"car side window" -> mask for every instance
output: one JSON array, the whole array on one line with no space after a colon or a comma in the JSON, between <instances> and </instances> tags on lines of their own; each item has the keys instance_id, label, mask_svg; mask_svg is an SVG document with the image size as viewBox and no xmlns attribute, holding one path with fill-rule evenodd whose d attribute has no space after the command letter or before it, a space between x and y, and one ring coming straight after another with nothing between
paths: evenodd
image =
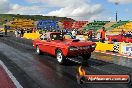
<instances>
[{"instance_id":1,"label":"car side window","mask_svg":"<svg viewBox=\"0 0 132 88\"><path fill-rule=\"evenodd\" d=\"M132 37L132 35L130 34L123 34L123 37L128 37L128 38Z\"/></svg>"},{"instance_id":2,"label":"car side window","mask_svg":"<svg viewBox=\"0 0 132 88\"><path fill-rule=\"evenodd\" d=\"M70 35L66 34L63 36L65 39L71 39L72 37Z\"/></svg>"},{"instance_id":3,"label":"car side window","mask_svg":"<svg viewBox=\"0 0 132 88\"><path fill-rule=\"evenodd\" d=\"M41 35L40 38L42 40L47 40L47 35L45 34L43 35Z\"/></svg>"}]
</instances>

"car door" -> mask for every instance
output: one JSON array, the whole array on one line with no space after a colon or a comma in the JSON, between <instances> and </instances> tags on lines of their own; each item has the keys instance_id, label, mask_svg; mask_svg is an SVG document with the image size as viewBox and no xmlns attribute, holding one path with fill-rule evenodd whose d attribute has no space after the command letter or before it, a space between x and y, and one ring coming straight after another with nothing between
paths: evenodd
<instances>
[{"instance_id":1,"label":"car door","mask_svg":"<svg viewBox=\"0 0 132 88\"><path fill-rule=\"evenodd\" d=\"M43 51L50 54L51 50L51 44L52 46L51 42L52 43L47 34L45 34L43 39L42 42L42 47Z\"/></svg>"},{"instance_id":2,"label":"car door","mask_svg":"<svg viewBox=\"0 0 132 88\"><path fill-rule=\"evenodd\" d=\"M55 49L55 44L54 40L51 39L51 35L49 35L51 34L47 35L47 42L46 43L47 53L54 55L54 49L55 51L54 47Z\"/></svg>"},{"instance_id":3,"label":"car door","mask_svg":"<svg viewBox=\"0 0 132 88\"><path fill-rule=\"evenodd\" d=\"M50 47L50 43L48 39L47 34L46 34L40 37L41 40L40 45L41 43L40 47L43 52L50 53L48 52Z\"/></svg>"}]
</instances>

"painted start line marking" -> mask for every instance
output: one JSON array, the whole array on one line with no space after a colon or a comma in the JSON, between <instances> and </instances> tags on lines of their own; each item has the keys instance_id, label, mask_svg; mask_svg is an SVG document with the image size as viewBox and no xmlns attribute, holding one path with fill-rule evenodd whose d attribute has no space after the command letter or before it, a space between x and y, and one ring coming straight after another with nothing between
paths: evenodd
<instances>
[{"instance_id":1,"label":"painted start line marking","mask_svg":"<svg viewBox=\"0 0 132 88\"><path fill-rule=\"evenodd\" d=\"M8 69L2 61L0 59L0 64L3 68L9 77L12 81L16 87L17 88L23 88L13 75Z\"/></svg>"}]
</instances>

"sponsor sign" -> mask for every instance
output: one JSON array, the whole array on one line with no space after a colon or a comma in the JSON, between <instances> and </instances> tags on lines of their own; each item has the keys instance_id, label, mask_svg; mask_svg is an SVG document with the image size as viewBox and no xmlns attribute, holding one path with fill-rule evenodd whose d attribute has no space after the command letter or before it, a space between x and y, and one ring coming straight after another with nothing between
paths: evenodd
<instances>
[{"instance_id":1,"label":"sponsor sign","mask_svg":"<svg viewBox=\"0 0 132 88\"><path fill-rule=\"evenodd\" d=\"M132 44L127 44L129 45L123 45L122 47L122 51L121 49L122 54L125 54L129 56L132 56Z\"/></svg>"}]
</instances>

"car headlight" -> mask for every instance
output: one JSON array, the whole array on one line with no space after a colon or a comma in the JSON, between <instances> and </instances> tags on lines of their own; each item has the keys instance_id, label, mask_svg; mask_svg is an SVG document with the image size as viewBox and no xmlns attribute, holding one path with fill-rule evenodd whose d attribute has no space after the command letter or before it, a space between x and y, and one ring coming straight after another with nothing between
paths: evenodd
<instances>
[{"instance_id":1,"label":"car headlight","mask_svg":"<svg viewBox=\"0 0 132 88\"><path fill-rule=\"evenodd\" d=\"M78 50L78 48L76 47L69 47L70 52L71 51Z\"/></svg>"},{"instance_id":2,"label":"car headlight","mask_svg":"<svg viewBox=\"0 0 132 88\"><path fill-rule=\"evenodd\" d=\"M91 47L89 46L85 47L88 49Z\"/></svg>"},{"instance_id":3,"label":"car headlight","mask_svg":"<svg viewBox=\"0 0 132 88\"><path fill-rule=\"evenodd\" d=\"M93 47L91 48L96 48L96 44L91 46Z\"/></svg>"},{"instance_id":4,"label":"car headlight","mask_svg":"<svg viewBox=\"0 0 132 88\"><path fill-rule=\"evenodd\" d=\"M83 49L87 49L87 47L83 47Z\"/></svg>"}]
</instances>

